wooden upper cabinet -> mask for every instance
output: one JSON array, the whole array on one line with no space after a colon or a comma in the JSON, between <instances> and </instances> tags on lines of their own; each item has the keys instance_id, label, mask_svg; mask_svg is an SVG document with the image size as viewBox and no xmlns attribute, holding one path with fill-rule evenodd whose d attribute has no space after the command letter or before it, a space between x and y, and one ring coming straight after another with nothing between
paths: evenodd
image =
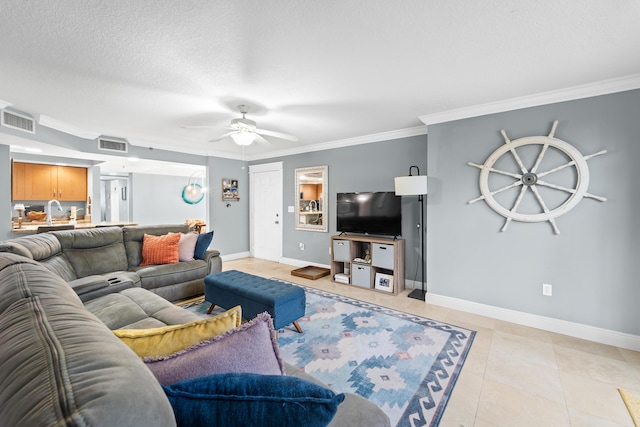
<instances>
[{"instance_id":1,"label":"wooden upper cabinet","mask_svg":"<svg viewBox=\"0 0 640 427\"><path fill-rule=\"evenodd\" d=\"M87 197L87 168L14 162L13 167L12 200L46 200L57 199L61 201L84 201Z\"/></svg>"},{"instance_id":2,"label":"wooden upper cabinet","mask_svg":"<svg viewBox=\"0 0 640 427\"><path fill-rule=\"evenodd\" d=\"M25 163L25 173L24 177L25 183L25 200L48 200L56 198L55 191L57 184L57 166L41 164L35 164Z\"/></svg>"},{"instance_id":3,"label":"wooden upper cabinet","mask_svg":"<svg viewBox=\"0 0 640 427\"><path fill-rule=\"evenodd\" d=\"M12 200L26 200L25 175L25 163L16 163L12 161Z\"/></svg>"},{"instance_id":4,"label":"wooden upper cabinet","mask_svg":"<svg viewBox=\"0 0 640 427\"><path fill-rule=\"evenodd\" d=\"M57 199L63 201L83 201L87 199L87 169L80 167L58 166L57 169Z\"/></svg>"},{"instance_id":5,"label":"wooden upper cabinet","mask_svg":"<svg viewBox=\"0 0 640 427\"><path fill-rule=\"evenodd\" d=\"M300 184L300 190L303 194L302 195L302 200L314 200L318 199L322 193L322 184Z\"/></svg>"}]
</instances>

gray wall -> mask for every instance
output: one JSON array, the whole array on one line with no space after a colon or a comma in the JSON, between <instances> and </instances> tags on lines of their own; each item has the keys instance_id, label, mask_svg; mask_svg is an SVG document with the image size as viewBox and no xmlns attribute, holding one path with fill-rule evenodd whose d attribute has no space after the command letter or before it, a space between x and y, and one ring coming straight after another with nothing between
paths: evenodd
<instances>
[{"instance_id":1,"label":"gray wall","mask_svg":"<svg viewBox=\"0 0 640 427\"><path fill-rule=\"evenodd\" d=\"M336 234L335 214L336 210L336 193L341 192L372 191L394 191L394 177L408 175L410 166L417 165L420 169L421 174L426 174L427 140L426 135L422 135L388 141L315 152L270 159L252 164L268 163L278 161L283 161L283 257L325 265L330 263L330 236ZM289 213L286 207L295 205L295 169L298 168L328 165L329 182L328 186L329 200L329 233L295 230L294 213ZM416 228L419 221L419 205L416 197L404 197L402 203L403 224L402 236L406 241L406 280L421 280L419 268L419 255L420 235ZM299 250L299 243L304 243L305 251Z\"/></svg>"},{"instance_id":2,"label":"gray wall","mask_svg":"<svg viewBox=\"0 0 640 427\"><path fill-rule=\"evenodd\" d=\"M187 218L201 218L206 220L206 196L200 203L192 205L185 203L182 199L182 191L189 181L188 177L145 174L130 174L131 188L129 194L132 204L132 214L130 220L141 225L162 224L175 224L184 223Z\"/></svg>"},{"instance_id":3,"label":"gray wall","mask_svg":"<svg viewBox=\"0 0 640 427\"><path fill-rule=\"evenodd\" d=\"M208 177L210 192L209 204L210 220L206 230L214 230L214 236L212 247L220 251L222 256L233 254L249 253L249 179L247 163L243 161L208 157ZM238 179L239 201L222 201L222 182L224 178Z\"/></svg>"},{"instance_id":4,"label":"gray wall","mask_svg":"<svg viewBox=\"0 0 640 427\"><path fill-rule=\"evenodd\" d=\"M633 176L640 155L639 132L640 90L621 93L521 110L429 126L428 165L429 184L428 207L428 287L433 293L503 308L634 334L640 334L639 288L637 284L640 228L636 225L640 191ZM468 201L480 195L478 184L479 170L466 164L470 161L480 164L505 141L498 131L504 128L511 140L531 135L547 135L555 119L560 121L555 136L573 145L585 156L607 148L608 153L588 160L591 179L589 193L608 197L605 203L585 198L571 211L556 220L561 233L555 236L548 222L528 224L513 221L506 232L499 232L505 220L482 201L468 206ZM553 284L553 297L542 296L542 283Z\"/></svg>"}]
</instances>

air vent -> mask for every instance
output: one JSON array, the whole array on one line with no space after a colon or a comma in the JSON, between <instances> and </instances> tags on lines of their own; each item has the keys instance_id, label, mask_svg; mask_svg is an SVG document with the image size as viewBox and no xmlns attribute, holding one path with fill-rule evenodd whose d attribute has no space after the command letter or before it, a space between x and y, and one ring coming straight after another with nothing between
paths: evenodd
<instances>
[{"instance_id":1,"label":"air vent","mask_svg":"<svg viewBox=\"0 0 640 427\"><path fill-rule=\"evenodd\" d=\"M128 152L128 146L127 142L109 139L99 138L98 140L99 144L98 148L101 150L119 152L124 153Z\"/></svg>"},{"instance_id":2,"label":"air vent","mask_svg":"<svg viewBox=\"0 0 640 427\"><path fill-rule=\"evenodd\" d=\"M2 126L26 132L33 134L35 133L35 123L34 119L23 115L5 110L2 110L2 119L1 124Z\"/></svg>"}]
</instances>

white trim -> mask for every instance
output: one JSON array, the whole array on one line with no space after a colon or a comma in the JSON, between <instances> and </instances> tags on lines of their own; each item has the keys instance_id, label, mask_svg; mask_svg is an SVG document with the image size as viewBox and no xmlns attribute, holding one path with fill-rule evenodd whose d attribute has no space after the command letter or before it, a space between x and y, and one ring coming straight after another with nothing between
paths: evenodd
<instances>
[{"instance_id":1,"label":"white trim","mask_svg":"<svg viewBox=\"0 0 640 427\"><path fill-rule=\"evenodd\" d=\"M0 101L0 110L8 107L12 105L11 103L1 100Z\"/></svg>"},{"instance_id":2,"label":"white trim","mask_svg":"<svg viewBox=\"0 0 640 427\"><path fill-rule=\"evenodd\" d=\"M283 169L283 163L281 160L280 162L264 163L265 164L251 165L249 167L249 172L259 172L278 171L282 171Z\"/></svg>"},{"instance_id":3,"label":"white trim","mask_svg":"<svg viewBox=\"0 0 640 427\"><path fill-rule=\"evenodd\" d=\"M427 134L427 127L423 125L415 127L373 134L357 137L302 146L289 149L253 155L249 159L251 161L284 156L313 152L364 144L403 138L414 136Z\"/></svg>"},{"instance_id":4,"label":"white trim","mask_svg":"<svg viewBox=\"0 0 640 427\"><path fill-rule=\"evenodd\" d=\"M222 261L229 261L251 257L250 252L246 251L247 252L243 252L232 254L220 255Z\"/></svg>"},{"instance_id":5,"label":"white trim","mask_svg":"<svg viewBox=\"0 0 640 427\"><path fill-rule=\"evenodd\" d=\"M294 266L295 267L301 267L310 266L308 265L319 267L327 268L331 269L329 265L322 264L308 261L283 257L278 261L281 263Z\"/></svg>"},{"instance_id":6,"label":"white trim","mask_svg":"<svg viewBox=\"0 0 640 427\"><path fill-rule=\"evenodd\" d=\"M509 111L591 97L632 90L640 88L640 74L632 75L558 90L545 92L538 94L461 108L419 116L420 120L427 125L435 124Z\"/></svg>"},{"instance_id":7,"label":"white trim","mask_svg":"<svg viewBox=\"0 0 640 427\"><path fill-rule=\"evenodd\" d=\"M39 125L82 138L92 140L97 139L100 135L99 133L90 131L83 130L68 124L62 121L41 114L36 116L36 119Z\"/></svg>"},{"instance_id":8,"label":"white trim","mask_svg":"<svg viewBox=\"0 0 640 427\"><path fill-rule=\"evenodd\" d=\"M427 303L509 322L579 338L640 352L640 336L601 328L553 318L487 305L465 300L431 293L427 293L426 298Z\"/></svg>"}]
</instances>

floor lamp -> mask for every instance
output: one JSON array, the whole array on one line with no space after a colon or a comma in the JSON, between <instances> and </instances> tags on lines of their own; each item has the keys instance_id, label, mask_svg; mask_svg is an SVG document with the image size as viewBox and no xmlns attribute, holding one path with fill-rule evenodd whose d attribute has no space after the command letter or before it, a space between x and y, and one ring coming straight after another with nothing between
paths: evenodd
<instances>
[{"instance_id":1,"label":"floor lamp","mask_svg":"<svg viewBox=\"0 0 640 427\"><path fill-rule=\"evenodd\" d=\"M421 220L418 226L421 234L421 247L422 285L421 289L414 289L408 296L411 298L425 300L426 293L425 286L425 273L424 246L425 234L423 229L424 217L424 197L427 193L427 175L419 175L419 170L418 166L411 166L409 176L395 177L395 194L399 196L417 196L420 203L420 208ZM417 171L417 175L411 175L414 167Z\"/></svg>"}]
</instances>

